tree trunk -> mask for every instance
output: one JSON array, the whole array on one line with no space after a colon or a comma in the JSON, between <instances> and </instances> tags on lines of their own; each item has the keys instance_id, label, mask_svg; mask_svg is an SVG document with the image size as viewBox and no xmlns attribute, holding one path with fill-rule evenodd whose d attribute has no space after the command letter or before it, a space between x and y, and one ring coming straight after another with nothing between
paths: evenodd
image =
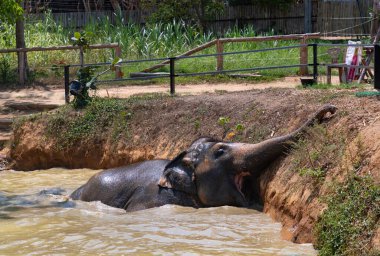
<instances>
[{"instance_id":1,"label":"tree trunk","mask_svg":"<svg viewBox=\"0 0 380 256\"><path fill-rule=\"evenodd\" d=\"M27 52L18 52L18 63L19 81L20 85L24 85L27 79L28 64L27 61ZM19 18L16 22L16 48L25 48L24 26L24 16ZM23 0L20 4L23 9L24 7L24 2Z\"/></svg>"},{"instance_id":2,"label":"tree trunk","mask_svg":"<svg viewBox=\"0 0 380 256\"><path fill-rule=\"evenodd\" d=\"M91 8L90 1L87 0L83 0L84 7L86 12L91 12Z\"/></svg>"},{"instance_id":3,"label":"tree trunk","mask_svg":"<svg viewBox=\"0 0 380 256\"><path fill-rule=\"evenodd\" d=\"M196 21L198 26L201 30L201 32L206 32L207 27L205 19L205 8L204 1L199 1L201 2L194 2L193 7L195 11L197 19L197 21Z\"/></svg>"},{"instance_id":4,"label":"tree trunk","mask_svg":"<svg viewBox=\"0 0 380 256\"><path fill-rule=\"evenodd\" d=\"M120 13L121 11L121 7L119 3L119 0L110 0L111 4L113 8L116 13Z\"/></svg>"}]
</instances>

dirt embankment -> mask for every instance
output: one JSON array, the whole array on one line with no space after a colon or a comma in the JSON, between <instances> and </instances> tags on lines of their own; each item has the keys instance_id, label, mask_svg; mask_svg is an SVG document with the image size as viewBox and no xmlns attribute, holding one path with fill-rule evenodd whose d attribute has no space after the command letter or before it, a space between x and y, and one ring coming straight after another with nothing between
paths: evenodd
<instances>
[{"instance_id":1,"label":"dirt embankment","mask_svg":"<svg viewBox=\"0 0 380 256\"><path fill-rule=\"evenodd\" d=\"M332 182L343 180L349 171L354 168L358 174L370 174L378 183L380 179L380 114L378 110L379 101L375 98L357 98L347 91L331 91L280 89L266 89L268 90L214 94L205 94L196 96L155 98L148 100L138 100L128 106L126 111L131 114L126 127L128 131L121 137L110 136L105 126L103 135L95 135L90 138L76 141L68 147L62 145L54 138L46 135L47 118L36 118L19 126L15 131L10 154L16 169L29 170L59 166L74 168L86 167L91 168L106 168L123 165L142 160L157 158L171 158L183 150L196 138L202 136L210 136L227 140L254 143L271 137L285 134L295 129L302 123L317 109L325 103L331 103L339 107L336 116L322 126L320 136L309 136L311 143L306 149L324 141L323 136L329 136L334 147L320 148L317 159L314 153L307 156L303 167L302 150L295 151L273 163L270 167L260 178L261 195L264 203L264 211L283 224L283 235L294 242L314 242L312 228L325 206L319 198L327 193ZM323 170L323 175L317 179L300 171L303 168ZM219 118L225 118L222 123Z\"/></svg>"}]
</instances>

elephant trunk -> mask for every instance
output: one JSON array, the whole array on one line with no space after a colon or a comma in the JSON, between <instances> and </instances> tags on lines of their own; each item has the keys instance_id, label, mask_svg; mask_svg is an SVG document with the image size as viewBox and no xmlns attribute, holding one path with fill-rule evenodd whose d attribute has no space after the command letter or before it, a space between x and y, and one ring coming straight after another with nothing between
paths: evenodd
<instances>
[{"instance_id":1,"label":"elephant trunk","mask_svg":"<svg viewBox=\"0 0 380 256\"><path fill-rule=\"evenodd\" d=\"M316 122L320 123L326 114L329 113L334 114L336 110L336 107L332 105L325 105L320 109L299 128L293 132L289 134L283 136L272 138L256 144L245 144L241 145L238 155L241 155L237 159L242 161L242 163L245 163L242 171L249 171L252 176L257 176L261 174L262 170L268 166L277 158L286 152L292 147L292 143L296 141L305 131L307 127L311 126Z\"/></svg>"}]
</instances>

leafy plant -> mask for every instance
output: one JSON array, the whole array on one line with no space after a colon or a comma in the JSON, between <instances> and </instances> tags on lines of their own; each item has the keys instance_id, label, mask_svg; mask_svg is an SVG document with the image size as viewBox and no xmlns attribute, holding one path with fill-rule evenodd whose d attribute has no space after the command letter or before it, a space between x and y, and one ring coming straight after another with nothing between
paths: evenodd
<instances>
[{"instance_id":1,"label":"leafy plant","mask_svg":"<svg viewBox=\"0 0 380 256\"><path fill-rule=\"evenodd\" d=\"M78 46L83 47L84 51L85 50L89 47L90 41L93 36L93 33L91 32L87 32L85 31L81 33L79 32L74 32L74 36L72 37L71 38L72 41L74 46Z\"/></svg>"},{"instance_id":2,"label":"leafy plant","mask_svg":"<svg viewBox=\"0 0 380 256\"><path fill-rule=\"evenodd\" d=\"M224 138L227 133L229 129L230 118L228 117L220 117L218 120L218 125L219 125L223 128L224 132L223 136Z\"/></svg>"},{"instance_id":3,"label":"leafy plant","mask_svg":"<svg viewBox=\"0 0 380 256\"><path fill-rule=\"evenodd\" d=\"M60 108L56 113L49 115L47 119L46 134L54 138L56 142L57 147L63 148L72 146L77 143L96 138L100 140L109 136L112 140L123 134L128 132L127 125L128 120L132 117L132 115L125 106L123 100L102 98L95 97L88 103L87 107L79 112L73 112L70 105Z\"/></svg>"},{"instance_id":4,"label":"leafy plant","mask_svg":"<svg viewBox=\"0 0 380 256\"><path fill-rule=\"evenodd\" d=\"M243 124L238 123L235 127L235 131L239 133L243 132L243 131L245 128Z\"/></svg>"},{"instance_id":5,"label":"leafy plant","mask_svg":"<svg viewBox=\"0 0 380 256\"><path fill-rule=\"evenodd\" d=\"M199 130L201 125L201 121L198 119L197 118L194 122L194 126L195 130L199 131L197 130Z\"/></svg>"},{"instance_id":6,"label":"leafy plant","mask_svg":"<svg viewBox=\"0 0 380 256\"><path fill-rule=\"evenodd\" d=\"M293 167L300 175L309 177L318 182L323 181L326 173L329 169L336 165L336 163L340 162L345 152L346 144L347 131L343 129L338 132L328 130L324 125L316 125L308 129L304 137L296 142L293 146L293 152L292 150L293 160L292 159Z\"/></svg>"},{"instance_id":7,"label":"leafy plant","mask_svg":"<svg viewBox=\"0 0 380 256\"><path fill-rule=\"evenodd\" d=\"M218 120L218 124L224 128L228 127L227 126L230 122L230 118L228 117L220 117Z\"/></svg>"},{"instance_id":8,"label":"leafy plant","mask_svg":"<svg viewBox=\"0 0 380 256\"><path fill-rule=\"evenodd\" d=\"M91 66L82 67L77 71L78 80L71 82L70 87L70 92L74 97L74 104L73 102L75 108L81 108L86 106L91 99L89 95L89 89L97 90L95 84L99 76L100 76L112 70L113 72L122 60L122 59L116 57L110 64L109 68L95 75L94 76L94 72L95 68Z\"/></svg>"},{"instance_id":9,"label":"leafy plant","mask_svg":"<svg viewBox=\"0 0 380 256\"><path fill-rule=\"evenodd\" d=\"M9 58L6 58L5 56L0 59L0 77L3 83L4 82L8 82L12 79L10 79L11 70L11 66L9 60Z\"/></svg>"},{"instance_id":10,"label":"leafy plant","mask_svg":"<svg viewBox=\"0 0 380 256\"><path fill-rule=\"evenodd\" d=\"M314 231L317 238L317 248L321 256L340 255L374 255L377 253L369 246L374 233L375 227L379 220L380 212L380 186L373 181L370 176L362 177L356 175L352 175L342 184L337 184L335 192L325 198L328 207L320 217Z\"/></svg>"}]
</instances>

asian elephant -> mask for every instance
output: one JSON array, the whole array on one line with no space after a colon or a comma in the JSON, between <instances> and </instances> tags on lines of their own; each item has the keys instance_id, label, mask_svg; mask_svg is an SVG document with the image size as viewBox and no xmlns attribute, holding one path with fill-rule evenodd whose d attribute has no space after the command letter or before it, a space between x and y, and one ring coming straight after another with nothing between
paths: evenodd
<instances>
[{"instance_id":1,"label":"asian elephant","mask_svg":"<svg viewBox=\"0 0 380 256\"><path fill-rule=\"evenodd\" d=\"M184 151L172 160L150 160L122 167L102 171L90 178L89 181L71 194L71 199L87 201L100 201L105 204L130 211L140 210L170 204L195 207L209 207L225 205L247 207L252 203L255 181L274 160L285 153L304 131L306 127L321 121L327 113L335 114L336 107L332 105L325 105L320 109L298 129L291 133L286 135L269 139L256 144L236 143L225 142L206 137L195 140L188 149Z\"/></svg>"}]
</instances>

